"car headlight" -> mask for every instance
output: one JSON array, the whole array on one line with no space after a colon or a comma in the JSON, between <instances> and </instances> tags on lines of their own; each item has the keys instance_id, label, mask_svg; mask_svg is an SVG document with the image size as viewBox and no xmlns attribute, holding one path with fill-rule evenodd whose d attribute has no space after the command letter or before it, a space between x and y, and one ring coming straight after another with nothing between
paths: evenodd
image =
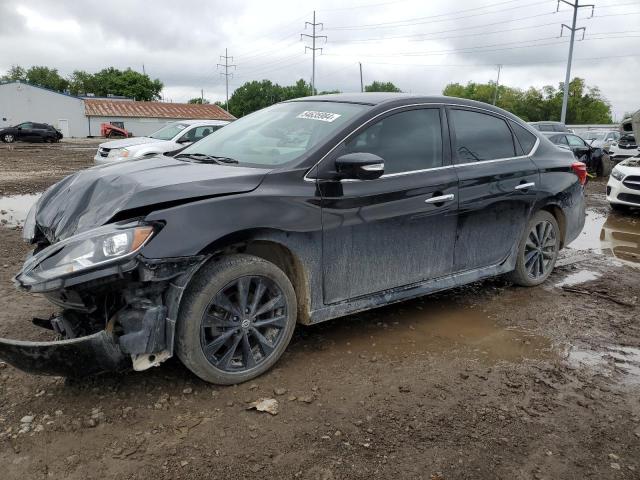
<instances>
[{"instance_id":1,"label":"car headlight","mask_svg":"<svg viewBox=\"0 0 640 480\"><path fill-rule=\"evenodd\" d=\"M154 232L154 226L148 225L129 226L107 225L69 238L46 248L28 260L17 278L20 282L26 285L31 285L55 278L73 274L99 266L120 261L135 255L152 236Z\"/></svg>"},{"instance_id":2,"label":"car headlight","mask_svg":"<svg viewBox=\"0 0 640 480\"><path fill-rule=\"evenodd\" d=\"M130 153L126 148L116 148L118 149L113 149L109 151L108 158L128 158Z\"/></svg>"},{"instance_id":3,"label":"car headlight","mask_svg":"<svg viewBox=\"0 0 640 480\"><path fill-rule=\"evenodd\" d=\"M623 181L622 180L625 176L619 169L615 168L614 168L611 173L611 176L615 179L619 181Z\"/></svg>"}]
</instances>

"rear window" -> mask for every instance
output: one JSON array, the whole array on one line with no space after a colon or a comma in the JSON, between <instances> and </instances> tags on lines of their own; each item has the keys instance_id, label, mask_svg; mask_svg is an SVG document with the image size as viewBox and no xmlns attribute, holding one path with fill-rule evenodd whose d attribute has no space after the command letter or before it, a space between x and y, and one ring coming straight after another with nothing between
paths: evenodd
<instances>
[{"instance_id":1,"label":"rear window","mask_svg":"<svg viewBox=\"0 0 640 480\"><path fill-rule=\"evenodd\" d=\"M514 122L510 122L514 133L521 147L524 154L527 155L530 153L536 143L537 137L523 127L518 124Z\"/></svg>"},{"instance_id":2,"label":"rear window","mask_svg":"<svg viewBox=\"0 0 640 480\"><path fill-rule=\"evenodd\" d=\"M451 120L455 134L455 151L459 163L464 163L513 157L516 155L513 138L510 129L505 121L494 116L474 111L451 109L450 114Z\"/></svg>"}]
</instances>

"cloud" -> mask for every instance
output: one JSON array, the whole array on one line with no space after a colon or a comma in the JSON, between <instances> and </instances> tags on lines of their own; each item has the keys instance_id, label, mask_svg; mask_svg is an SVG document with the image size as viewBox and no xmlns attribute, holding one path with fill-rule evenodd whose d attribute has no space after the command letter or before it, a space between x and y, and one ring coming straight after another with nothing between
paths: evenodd
<instances>
[{"instance_id":1,"label":"cloud","mask_svg":"<svg viewBox=\"0 0 640 480\"><path fill-rule=\"evenodd\" d=\"M35 0L0 4L0 72L14 64L53 66L66 75L77 69L95 71L108 66L143 70L165 83L164 97L183 102L205 90L205 96L214 100L224 99L225 82L216 65L227 47L236 67L230 80L230 90L249 80L266 78L284 84L311 77L311 58L299 36L312 15L310 5L295 0L230 2L219 0L192 0L185 2L158 0L154 2L111 0L106 10L104 1L88 0L81 2ZM323 23L328 43L319 42L324 54L318 56L316 76L318 89L360 90L358 61L363 63L365 83L375 80L391 80L407 92L440 93L447 82L487 81L496 77L496 64L503 64L501 83L520 88L563 82L568 45L558 38L561 23L569 23L572 14L565 8L555 14L556 3L487 0L434 1L406 0L324 0L316 20ZM589 85L598 85L613 105L616 115L639 107L640 91L640 57L620 57L636 53L637 24L640 8L625 2L597 7L594 18L588 20L589 10L580 12L580 24L587 27L586 40L576 44L572 76L583 76ZM597 57L601 60L580 60Z\"/></svg>"}]
</instances>

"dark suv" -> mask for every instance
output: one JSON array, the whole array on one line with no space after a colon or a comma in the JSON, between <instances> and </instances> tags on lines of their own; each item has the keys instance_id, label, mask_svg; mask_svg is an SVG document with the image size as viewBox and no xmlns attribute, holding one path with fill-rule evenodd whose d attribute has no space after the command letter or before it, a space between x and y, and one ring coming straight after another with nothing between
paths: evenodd
<instances>
[{"instance_id":1,"label":"dark suv","mask_svg":"<svg viewBox=\"0 0 640 480\"><path fill-rule=\"evenodd\" d=\"M130 367L141 371L177 354L186 366L205 381L227 384L249 380L271 367L285 350L297 322L311 324L502 274L519 285L534 286L544 281L553 269L559 250L578 236L584 224L583 184L586 178L586 167L512 114L488 105L461 99L390 94L347 94L305 98L281 103L246 116L171 157L163 156L88 169L66 178L46 191L27 218L23 233L36 248L14 280L21 289L44 293L62 312L38 324L53 329L66 340L55 342L28 342L0 339L0 357L18 367L31 372L72 375Z\"/></svg>"},{"instance_id":2,"label":"dark suv","mask_svg":"<svg viewBox=\"0 0 640 480\"><path fill-rule=\"evenodd\" d=\"M25 122L14 126L0 129L0 139L6 143L11 143L18 140L23 141L57 142L63 137L62 133L49 124L30 122Z\"/></svg>"}]
</instances>

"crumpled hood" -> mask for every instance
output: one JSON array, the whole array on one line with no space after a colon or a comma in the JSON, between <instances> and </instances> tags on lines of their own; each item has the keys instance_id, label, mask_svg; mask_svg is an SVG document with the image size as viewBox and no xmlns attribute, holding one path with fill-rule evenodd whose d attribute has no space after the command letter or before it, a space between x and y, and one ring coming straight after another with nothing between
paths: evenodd
<instances>
[{"instance_id":1,"label":"crumpled hood","mask_svg":"<svg viewBox=\"0 0 640 480\"><path fill-rule=\"evenodd\" d=\"M184 162L164 155L143 160L105 165L84 170L67 177L48 189L38 201L35 219L39 230L53 243L79 233L105 224L119 212L169 202L194 200L221 195L246 192L255 189L270 170L213 164Z\"/></svg>"},{"instance_id":2,"label":"crumpled hood","mask_svg":"<svg viewBox=\"0 0 640 480\"><path fill-rule=\"evenodd\" d=\"M145 144L156 143L173 143L164 140L160 140L148 137L133 137L131 138L127 138L109 141L99 145L100 148L104 148L113 149L126 147Z\"/></svg>"}]
</instances>

